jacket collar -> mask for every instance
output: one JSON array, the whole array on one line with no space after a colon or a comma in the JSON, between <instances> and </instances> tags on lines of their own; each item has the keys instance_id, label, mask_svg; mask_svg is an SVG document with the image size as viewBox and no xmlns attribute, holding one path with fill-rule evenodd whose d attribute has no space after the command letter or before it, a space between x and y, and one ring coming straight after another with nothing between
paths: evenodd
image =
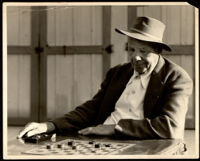
<instances>
[{"instance_id":1,"label":"jacket collar","mask_svg":"<svg viewBox=\"0 0 200 161\"><path fill-rule=\"evenodd\" d=\"M159 55L159 59L157 64L152 73L151 76L147 89L144 101L144 116L146 117L150 117L153 111L153 109L155 106L156 102L159 98L163 90L164 84L165 68L164 69L165 61L163 57Z\"/></svg>"}]
</instances>

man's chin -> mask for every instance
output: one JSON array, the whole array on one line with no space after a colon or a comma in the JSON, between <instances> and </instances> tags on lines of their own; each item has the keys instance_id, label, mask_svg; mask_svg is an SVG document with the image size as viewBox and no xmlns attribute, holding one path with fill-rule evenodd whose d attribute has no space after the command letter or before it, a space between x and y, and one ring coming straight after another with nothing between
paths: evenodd
<instances>
[{"instance_id":1,"label":"man's chin","mask_svg":"<svg viewBox=\"0 0 200 161\"><path fill-rule=\"evenodd\" d=\"M145 74L147 71L147 69L140 71L136 71L140 74L139 75Z\"/></svg>"},{"instance_id":2,"label":"man's chin","mask_svg":"<svg viewBox=\"0 0 200 161\"><path fill-rule=\"evenodd\" d=\"M133 66L134 70L141 75L142 74L146 74L144 73L149 72L147 71L151 68L146 67L140 68L142 67L137 67Z\"/></svg>"}]
</instances>

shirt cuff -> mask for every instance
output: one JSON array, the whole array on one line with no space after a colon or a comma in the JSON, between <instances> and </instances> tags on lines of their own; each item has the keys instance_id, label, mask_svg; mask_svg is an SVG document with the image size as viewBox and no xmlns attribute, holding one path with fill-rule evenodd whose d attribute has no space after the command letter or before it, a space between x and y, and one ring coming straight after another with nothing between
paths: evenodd
<instances>
[{"instance_id":1,"label":"shirt cuff","mask_svg":"<svg viewBox=\"0 0 200 161\"><path fill-rule=\"evenodd\" d=\"M115 130L122 132L123 131L122 127L117 124L116 123Z\"/></svg>"}]
</instances>

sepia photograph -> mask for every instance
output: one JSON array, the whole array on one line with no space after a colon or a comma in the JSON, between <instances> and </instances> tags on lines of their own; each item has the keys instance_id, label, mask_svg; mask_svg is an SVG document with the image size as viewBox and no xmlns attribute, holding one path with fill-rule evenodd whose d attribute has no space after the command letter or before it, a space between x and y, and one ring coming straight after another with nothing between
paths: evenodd
<instances>
[{"instance_id":1,"label":"sepia photograph","mask_svg":"<svg viewBox=\"0 0 200 161\"><path fill-rule=\"evenodd\" d=\"M3 71L3 159L112 159L191 158L199 158L199 15L198 8L186 2L81 2L45 2L41 3L35 2L3 2Z\"/></svg>"}]
</instances>

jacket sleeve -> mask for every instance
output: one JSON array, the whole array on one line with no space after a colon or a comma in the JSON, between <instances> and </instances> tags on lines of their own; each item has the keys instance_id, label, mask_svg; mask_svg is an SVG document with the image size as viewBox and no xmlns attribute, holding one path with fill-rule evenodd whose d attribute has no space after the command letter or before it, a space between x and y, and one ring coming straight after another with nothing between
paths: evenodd
<instances>
[{"instance_id":1,"label":"jacket sleeve","mask_svg":"<svg viewBox=\"0 0 200 161\"><path fill-rule=\"evenodd\" d=\"M55 125L56 129L57 132L62 133L77 131L78 130L88 126L91 126L94 122L99 110L99 108L101 104L103 99L108 85L111 79L111 77L113 69L111 69L107 72L105 80L101 83L101 87L97 93L91 100L87 101L81 105L77 107L72 111L64 115L63 117L57 118L53 120L48 120L51 122Z\"/></svg>"},{"instance_id":2,"label":"jacket sleeve","mask_svg":"<svg viewBox=\"0 0 200 161\"><path fill-rule=\"evenodd\" d=\"M171 79L170 83L168 84L167 85L167 93L164 97L164 102L162 107L161 108L159 115L155 117L152 119L146 118L142 120L122 119L118 122L117 127L121 127L115 129L116 133L116 136L121 137L141 138L142 139L149 138L147 139L154 138L183 138L184 131L185 118L188 107L189 96L191 95L193 86L192 80L188 77L179 74L176 78Z\"/></svg>"}]
</instances>

